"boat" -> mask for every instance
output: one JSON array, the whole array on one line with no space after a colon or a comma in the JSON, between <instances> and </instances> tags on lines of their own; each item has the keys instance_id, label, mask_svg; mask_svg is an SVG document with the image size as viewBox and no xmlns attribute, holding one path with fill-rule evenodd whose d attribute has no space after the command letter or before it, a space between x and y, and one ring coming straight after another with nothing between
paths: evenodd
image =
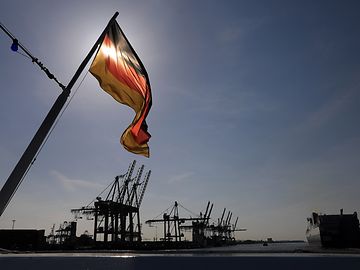
<instances>
[{"instance_id":1,"label":"boat","mask_svg":"<svg viewBox=\"0 0 360 270\"><path fill-rule=\"evenodd\" d=\"M307 219L308 223L306 234L307 241L311 245L319 246L327 248L329 247L340 248L360 248L360 233L359 220L357 216L357 211L352 214L344 214L342 208L339 214L335 214L331 215L321 214L313 212L311 216Z\"/></svg>"}]
</instances>

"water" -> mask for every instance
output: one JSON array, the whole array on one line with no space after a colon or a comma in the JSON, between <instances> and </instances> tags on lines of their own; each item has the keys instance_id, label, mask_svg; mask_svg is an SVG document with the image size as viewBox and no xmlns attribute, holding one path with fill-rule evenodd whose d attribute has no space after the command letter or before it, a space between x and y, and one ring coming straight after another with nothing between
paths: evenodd
<instances>
[{"instance_id":1,"label":"water","mask_svg":"<svg viewBox=\"0 0 360 270\"><path fill-rule=\"evenodd\" d=\"M360 253L355 250L346 250L349 252L340 254L335 250L329 252L329 250L318 250L318 253L310 253L309 246L305 243L271 243L266 246L259 244L238 245L234 246L189 250L175 250L151 252L136 252L130 251L112 252L65 253L13 254L6 254L0 255L0 270L34 269L69 270L74 269L79 270L83 269L90 270L110 269L129 270L149 270L153 269L160 270L201 270L260 269L264 268L277 270L288 269L294 270L299 269L316 269L337 270L341 269L352 270L360 270Z\"/></svg>"},{"instance_id":2,"label":"water","mask_svg":"<svg viewBox=\"0 0 360 270\"><path fill-rule=\"evenodd\" d=\"M200 249L196 251L212 252L215 253L217 252L222 253L285 253L300 252L309 249L308 243L304 242L290 242L288 243L269 243L265 247L262 243L256 244L244 244L229 246Z\"/></svg>"}]
</instances>

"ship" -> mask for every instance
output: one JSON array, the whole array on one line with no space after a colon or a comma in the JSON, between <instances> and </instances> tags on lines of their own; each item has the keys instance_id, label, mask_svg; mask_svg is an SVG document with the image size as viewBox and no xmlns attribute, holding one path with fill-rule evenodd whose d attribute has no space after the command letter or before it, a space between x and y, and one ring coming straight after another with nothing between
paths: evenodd
<instances>
[{"instance_id":1,"label":"ship","mask_svg":"<svg viewBox=\"0 0 360 270\"><path fill-rule=\"evenodd\" d=\"M342 208L339 214L328 215L326 214L321 214L313 212L311 217L307 218L308 225L306 231L306 237L309 244L312 245L319 246L327 248L360 248L360 233L359 220L356 211L352 214L344 214Z\"/></svg>"}]
</instances>

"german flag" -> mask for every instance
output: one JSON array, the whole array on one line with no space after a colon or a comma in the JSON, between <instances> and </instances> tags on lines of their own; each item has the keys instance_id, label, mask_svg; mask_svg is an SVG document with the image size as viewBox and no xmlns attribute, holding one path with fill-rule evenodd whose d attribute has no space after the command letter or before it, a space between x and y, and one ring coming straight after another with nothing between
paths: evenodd
<instances>
[{"instance_id":1,"label":"german flag","mask_svg":"<svg viewBox=\"0 0 360 270\"><path fill-rule=\"evenodd\" d=\"M148 142L151 136L147 131L147 125L145 120L152 105L152 100L150 84L148 75L142 63L118 24L115 21L109 28L93 61L90 68L90 72L94 75L99 82L101 88L109 94L116 100L121 103L133 108L136 114L134 119L131 124L124 132L121 137L120 141L124 148L133 153L143 155L149 158L149 151Z\"/></svg>"}]
</instances>

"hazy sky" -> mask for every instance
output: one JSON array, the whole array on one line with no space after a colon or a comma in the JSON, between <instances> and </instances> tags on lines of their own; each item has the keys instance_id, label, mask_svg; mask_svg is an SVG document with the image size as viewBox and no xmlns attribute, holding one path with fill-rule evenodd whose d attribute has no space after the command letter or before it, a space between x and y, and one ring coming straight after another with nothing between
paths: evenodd
<instances>
[{"instance_id":1,"label":"hazy sky","mask_svg":"<svg viewBox=\"0 0 360 270\"><path fill-rule=\"evenodd\" d=\"M215 204L212 216L216 221L225 206L233 212L233 217L239 216L238 226L249 230L236 235L240 239L304 239L307 217L313 210L336 214L342 207L346 213L359 210L360 140L359 110L360 100L360 1L267 1L119 1L0 1L0 21L66 85L114 12L119 11L118 21L146 68L152 85L153 105L147 120L151 134L149 159L126 152L119 143L119 137L135 116L130 108L120 105L100 89L95 78L88 74L35 163L0 220L0 228L10 228L15 218L15 228L43 228L48 232L52 225L71 219L70 209L86 205L117 175L125 172L130 162L135 159L153 171L141 209L142 221L155 217L176 201L195 212L203 211L209 199ZM28 59L10 50L11 40L0 32L0 127L0 186L4 183L61 90ZM146 228L146 237L150 237L155 228ZM80 223L79 233L88 225Z\"/></svg>"}]
</instances>

